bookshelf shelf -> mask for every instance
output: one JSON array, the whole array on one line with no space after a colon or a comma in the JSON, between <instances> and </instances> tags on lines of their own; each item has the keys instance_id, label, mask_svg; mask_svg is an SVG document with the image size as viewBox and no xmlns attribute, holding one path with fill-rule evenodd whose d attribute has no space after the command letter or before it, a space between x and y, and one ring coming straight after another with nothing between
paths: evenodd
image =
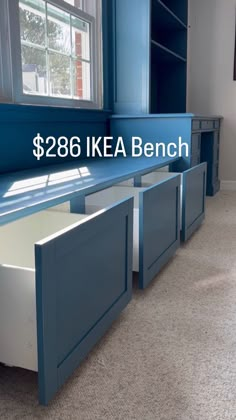
<instances>
[{"instance_id":1,"label":"bookshelf shelf","mask_svg":"<svg viewBox=\"0 0 236 420\"><path fill-rule=\"evenodd\" d=\"M152 40L151 42L152 46L156 49L156 54L160 61L167 62L172 62L177 60L186 63L187 61L187 59L178 54L162 45L162 44L155 42L157 41Z\"/></svg>"}]
</instances>

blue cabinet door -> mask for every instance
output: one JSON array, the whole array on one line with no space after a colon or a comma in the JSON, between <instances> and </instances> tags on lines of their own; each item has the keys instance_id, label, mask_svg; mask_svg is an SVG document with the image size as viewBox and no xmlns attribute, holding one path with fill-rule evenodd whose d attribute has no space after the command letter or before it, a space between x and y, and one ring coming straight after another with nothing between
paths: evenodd
<instances>
[{"instance_id":1,"label":"blue cabinet door","mask_svg":"<svg viewBox=\"0 0 236 420\"><path fill-rule=\"evenodd\" d=\"M139 287L144 289L175 253L180 244L180 176L176 175L171 178L147 189L140 193L140 207L139 230L139 259L140 263L139 272Z\"/></svg>"},{"instance_id":2,"label":"blue cabinet door","mask_svg":"<svg viewBox=\"0 0 236 420\"><path fill-rule=\"evenodd\" d=\"M132 248L133 226L133 199L130 199L97 213L81 222L35 245L36 277L36 296L37 318L38 350L39 399L42 404L47 404L57 391L92 348L131 299L132 281Z\"/></svg>"},{"instance_id":3,"label":"blue cabinet door","mask_svg":"<svg viewBox=\"0 0 236 420\"><path fill-rule=\"evenodd\" d=\"M182 240L186 241L192 234L201 224L205 217L205 207L206 187L207 167L207 163L203 163L188 170L183 173L183 185L182 226Z\"/></svg>"}]
</instances>

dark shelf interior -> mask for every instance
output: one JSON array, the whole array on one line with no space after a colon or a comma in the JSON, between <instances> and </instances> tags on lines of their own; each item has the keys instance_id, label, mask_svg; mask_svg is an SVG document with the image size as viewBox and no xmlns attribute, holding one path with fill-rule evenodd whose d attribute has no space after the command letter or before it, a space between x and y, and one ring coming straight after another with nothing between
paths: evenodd
<instances>
[{"instance_id":1,"label":"dark shelf interior","mask_svg":"<svg viewBox=\"0 0 236 420\"><path fill-rule=\"evenodd\" d=\"M187 0L152 0L151 23L151 64L150 97L150 113L186 113L186 100L187 40L188 31L187 26Z\"/></svg>"},{"instance_id":2,"label":"dark shelf interior","mask_svg":"<svg viewBox=\"0 0 236 420\"><path fill-rule=\"evenodd\" d=\"M186 113L186 78L187 64L186 60L180 58L157 46L152 43L151 66L150 100L150 113Z\"/></svg>"},{"instance_id":3,"label":"dark shelf interior","mask_svg":"<svg viewBox=\"0 0 236 420\"><path fill-rule=\"evenodd\" d=\"M186 0L180 0L182 1L176 0L161 0L161 3L165 6L172 12L186 25L187 25L188 17L188 1Z\"/></svg>"},{"instance_id":4,"label":"dark shelf interior","mask_svg":"<svg viewBox=\"0 0 236 420\"><path fill-rule=\"evenodd\" d=\"M176 30L187 29L187 27L186 22L182 21L178 16L167 7L166 2L165 3L161 0L152 0L152 15L153 21L160 30L165 30L168 26L168 30ZM177 3L181 3L178 0L177 1Z\"/></svg>"},{"instance_id":5,"label":"dark shelf interior","mask_svg":"<svg viewBox=\"0 0 236 420\"><path fill-rule=\"evenodd\" d=\"M160 13L161 13L161 9L163 9L162 12L163 14L167 12L171 15L172 15L172 19L179 21L183 26L187 27L188 17L188 0L154 0L158 5Z\"/></svg>"},{"instance_id":6,"label":"dark shelf interior","mask_svg":"<svg viewBox=\"0 0 236 420\"><path fill-rule=\"evenodd\" d=\"M151 17L151 39L159 44L160 44L179 55L186 58L187 44L187 28L181 24L166 10L158 0L152 0L152 12Z\"/></svg>"}]
</instances>

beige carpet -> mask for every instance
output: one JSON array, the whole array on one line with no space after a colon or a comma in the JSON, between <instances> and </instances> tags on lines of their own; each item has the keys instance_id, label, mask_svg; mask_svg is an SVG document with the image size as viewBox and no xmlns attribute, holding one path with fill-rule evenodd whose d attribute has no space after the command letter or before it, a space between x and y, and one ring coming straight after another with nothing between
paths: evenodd
<instances>
[{"instance_id":1,"label":"beige carpet","mask_svg":"<svg viewBox=\"0 0 236 420\"><path fill-rule=\"evenodd\" d=\"M0 367L0 419L57 419L104 420L236 420L236 193L220 193L216 197L207 199L207 219L202 227L185 246L181 248L171 262L145 292L135 290L133 301L108 333L59 393L48 408L39 407L37 401L37 375L22 370Z\"/></svg>"}]
</instances>

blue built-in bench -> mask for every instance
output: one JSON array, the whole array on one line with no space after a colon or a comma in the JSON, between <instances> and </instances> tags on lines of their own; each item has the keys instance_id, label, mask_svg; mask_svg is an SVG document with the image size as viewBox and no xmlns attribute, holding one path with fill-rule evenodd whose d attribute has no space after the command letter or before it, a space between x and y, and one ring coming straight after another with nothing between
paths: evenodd
<instances>
[{"instance_id":1,"label":"blue built-in bench","mask_svg":"<svg viewBox=\"0 0 236 420\"><path fill-rule=\"evenodd\" d=\"M112 203L104 203L98 211L91 211L85 198L132 177L137 184L142 176L178 161L170 158L135 158L130 157L116 159L88 160L13 173L0 176L0 336L4 335L0 348L0 362L38 371L39 385L39 400L46 405L56 392L131 299L133 238L133 203L134 191L128 191ZM159 181L139 191L139 257L140 287L146 287L173 254L179 245L180 215L180 177L178 174ZM203 221L205 210L205 181L206 165L203 164L183 174L183 203L182 217L192 233ZM60 211L57 206L70 201L70 212Z\"/></svg>"},{"instance_id":2,"label":"blue built-in bench","mask_svg":"<svg viewBox=\"0 0 236 420\"><path fill-rule=\"evenodd\" d=\"M57 205L66 201L70 201L74 212L76 208L79 212L83 211L84 205L84 197L95 192L103 189L130 178L140 176L159 168L172 164L179 158L143 158L135 159L131 157L126 157L128 158L79 160L79 164L74 162L12 173L0 176L0 225L4 224L53 206Z\"/></svg>"},{"instance_id":3,"label":"blue built-in bench","mask_svg":"<svg viewBox=\"0 0 236 420\"><path fill-rule=\"evenodd\" d=\"M132 283L132 269L139 271L139 286L145 288L175 252L180 243L180 230L182 226L182 239L186 241L201 224L205 214L206 163L188 168L182 168L182 158L148 158L86 159L51 165L45 161L43 167L32 159L32 143L35 127L43 136L76 135L75 130L81 128L83 134L99 136L107 134L107 119L102 113L82 114L76 119L76 113L48 110L49 114L42 110L44 123L34 111L26 118L24 112L21 117L10 107L15 127L11 127L8 113L3 117L0 112L1 149L0 210L0 362L10 365L38 371L39 402L46 405L131 299ZM132 135L144 136L141 126L137 125ZM175 169L175 173L159 172L162 168L167 166ZM132 187L117 184L133 179ZM117 135L124 137L128 149L126 134L119 129ZM20 143L13 137L19 132ZM137 264L132 265L132 253ZM14 166L19 172L11 172ZM60 115L58 126L54 126ZM91 114L95 120L92 125ZM11 159L10 147L13 154Z\"/></svg>"}]
</instances>

